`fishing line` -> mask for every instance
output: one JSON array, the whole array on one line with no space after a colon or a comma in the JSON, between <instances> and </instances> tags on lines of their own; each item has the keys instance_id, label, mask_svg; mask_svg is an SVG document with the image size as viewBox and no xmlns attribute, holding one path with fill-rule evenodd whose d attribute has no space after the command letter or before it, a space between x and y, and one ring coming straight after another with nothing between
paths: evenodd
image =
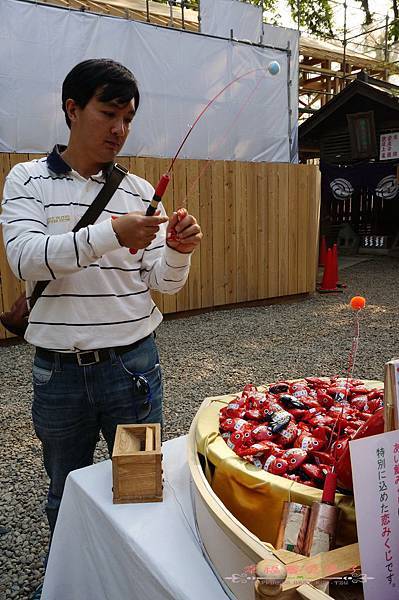
<instances>
[{"instance_id":1,"label":"fishing line","mask_svg":"<svg viewBox=\"0 0 399 600\"><path fill-rule=\"evenodd\" d=\"M190 485L190 496L193 513L194 526L194 530L190 523L190 520L183 507L172 485L164 474L164 481L170 489L176 502L179 507L183 517L184 521L186 524L194 542L200 550L206 562L213 572L219 584L227 596L231 600L236 600L236 597L229 588L216 569L206 549L202 540L196 514L196 510L195 495L193 489L193 483L190 476L189 487Z\"/></svg>"},{"instance_id":2,"label":"fishing line","mask_svg":"<svg viewBox=\"0 0 399 600\"><path fill-rule=\"evenodd\" d=\"M237 113L233 116L232 123L239 119L243 111L250 103L261 82L265 80L260 77L255 86L246 97L241 104ZM207 159L205 166L200 170L199 175L195 178L188 191L181 205L184 206L187 204L187 200L206 171L210 167L211 163L211 159ZM223 144L227 138L230 132L231 128L231 124L226 127L226 128L222 137L216 146L213 151L215 153ZM266 73L264 73L264 78L266 78Z\"/></svg>"},{"instance_id":3,"label":"fishing line","mask_svg":"<svg viewBox=\"0 0 399 600\"><path fill-rule=\"evenodd\" d=\"M328 449L332 447L333 436L338 425L336 437L336 441L333 454L334 466L335 468L337 462L336 458L338 442L342 428L342 420L344 409L344 402L347 401L349 392L349 380L353 378L354 369L356 361L359 343L360 329L360 310L365 306L365 300L360 297L353 297L350 303L351 307L355 310L355 315L354 334L352 340L351 349L349 354L345 390L345 397L342 404L341 411L335 422L331 432L330 441L329 439Z\"/></svg>"},{"instance_id":4,"label":"fishing line","mask_svg":"<svg viewBox=\"0 0 399 600\"><path fill-rule=\"evenodd\" d=\"M200 112L186 134L183 138L178 149L169 166L167 172L162 175L157 185L152 199L146 211L146 216L150 216L154 215L170 181L173 167L183 147L196 125L216 100L228 89L233 85L245 77L255 72L262 71L266 75L266 67L259 67L250 70L238 76L223 87L215 96L210 99L206 105ZM277 75L280 71L280 64L276 61L271 61L267 68L268 71L272 76ZM133 248L129 250L131 254L136 254L137 250ZM248 102L252 95L251 93L247 101ZM256 91L259 84L255 88ZM241 112L240 108L239 115Z\"/></svg>"},{"instance_id":5,"label":"fishing line","mask_svg":"<svg viewBox=\"0 0 399 600\"><path fill-rule=\"evenodd\" d=\"M353 378L353 375L356 358L359 342L360 327L359 318L359 311L356 311L355 315L355 319L354 336L352 339L352 344L351 349L349 354L347 375L346 382L345 391L346 389L345 400L347 401L349 390L349 378ZM337 443L341 433L342 425L342 418L343 414L344 404L342 404L341 413L338 420ZM334 450L334 463L336 463L337 444L336 443Z\"/></svg>"},{"instance_id":6,"label":"fishing line","mask_svg":"<svg viewBox=\"0 0 399 600\"><path fill-rule=\"evenodd\" d=\"M149 216L154 214L160 201L165 192L170 179L174 164L187 140L197 124L214 102L228 89L233 85L245 77L253 73L260 71L266 73L265 67L257 67L259 68L252 69L238 76L227 84L212 98L208 102L205 107L201 110L181 142L175 155L172 160L166 173L162 175L155 190L155 192L152 200L146 211L146 215ZM280 64L276 61L271 61L267 68L268 72L273 76L278 74L280 70Z\"/></svg>"},{"instance_id":7,"label":"fishing line","mask_svg":"<svg viewBox=\"0 0 399 600\"><path fill-rule=\"evenodd\" d=\"M179 154L188 138L196 125L202 117L214 102L229 88L235 83L247 76L258 71L263 71L264 73L266 68L262 67L253 69L237 77L224 86L206 105L202 111L199 114L189 129L187 133L184 137L167 171L167 175L172 171L174 164Z\"/></svg>"}]
</instances>

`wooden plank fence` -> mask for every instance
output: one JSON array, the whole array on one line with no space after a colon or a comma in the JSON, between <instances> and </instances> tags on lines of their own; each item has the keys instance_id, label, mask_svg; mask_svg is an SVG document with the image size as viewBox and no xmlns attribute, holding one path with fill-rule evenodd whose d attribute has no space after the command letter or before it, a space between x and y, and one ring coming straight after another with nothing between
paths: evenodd
<instances>
[{"instance_id":1,"label":"wooden plank fence","mask_svg":"<svg viewBox=\"0 0 399 600\"><path fill-rule=\"evenodd\" d=\"M317 263L320 199L320 182L318 166L312 165L295 165L279 163L255 163L191 160L179 160L175 164L173 177L164 197L164 206L169 213L183 205L199 219L204 235L200 249L194 253L188 282L183 290L175 296L152 294L162 313L172 313L306 293L314 291ZM3 243L0 248L0 310L8 310L23 288L23 284L14 277L7 263ZM118 160L132 172L156 184L161 174L167 170L170 160L135 157L123 157ZM2 153L0 157L0 190L10 169L15 164L40 156L36 155ZM0 326L0 339L12 337Z\"/></svg>"}]
</instances>

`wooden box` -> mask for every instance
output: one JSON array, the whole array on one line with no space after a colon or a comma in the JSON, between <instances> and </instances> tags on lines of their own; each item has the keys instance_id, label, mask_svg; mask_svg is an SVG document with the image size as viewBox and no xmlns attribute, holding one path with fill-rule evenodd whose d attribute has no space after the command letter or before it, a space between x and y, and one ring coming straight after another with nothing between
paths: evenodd
<instances>
[{"instance_id":1,"label":"wooden box","mask_svg":"<svg viewBox=\"0 0 399 600\"><path fill-rule=\"evenodd\" d=\"M118 425L117 428L112 458L113 488L113 503L129 503L162 501L162 470L161 435L160 424L129 425Z\"/></svg>"}]
</instances>

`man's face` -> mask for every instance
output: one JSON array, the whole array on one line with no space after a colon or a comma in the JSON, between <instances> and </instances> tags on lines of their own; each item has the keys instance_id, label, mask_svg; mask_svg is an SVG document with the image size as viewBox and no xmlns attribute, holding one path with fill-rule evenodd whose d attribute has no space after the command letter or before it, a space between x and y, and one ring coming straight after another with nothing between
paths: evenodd
<instances>
[{"instance_id":1,"label":"man's face","mask_svg":"<svg viewBox=\"0 0 399 600\"><path fill-rule=\"evenodd\" d=\"M68 113L71 120L71 131L81 147L92 160L101 164L113 161L123 146L129 133L131 123L135 113L134 99L125 104L121 105L115 100L104 102L100 101L97 96L93 96L82 110L73 100L67 100Z\"/></svg>"}]
</instances>

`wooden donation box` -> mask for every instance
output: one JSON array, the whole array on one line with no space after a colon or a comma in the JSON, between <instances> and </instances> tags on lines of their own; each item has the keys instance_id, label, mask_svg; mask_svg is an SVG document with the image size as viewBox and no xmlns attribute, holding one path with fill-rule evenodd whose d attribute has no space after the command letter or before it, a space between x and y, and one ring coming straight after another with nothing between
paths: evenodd
<instances>
[{"instance_id":1,"label":"wooden donation box","mask_svg":"<svg viewBox=\"0 0 399 600\"><path fill-rule=\"evenodd\" d=\"M117 428L112 458L113 488L113 503L129 503L162 501L162 469L161 436L160 424L129 425L118 425Z\"/></svg>"}]
</instances>

